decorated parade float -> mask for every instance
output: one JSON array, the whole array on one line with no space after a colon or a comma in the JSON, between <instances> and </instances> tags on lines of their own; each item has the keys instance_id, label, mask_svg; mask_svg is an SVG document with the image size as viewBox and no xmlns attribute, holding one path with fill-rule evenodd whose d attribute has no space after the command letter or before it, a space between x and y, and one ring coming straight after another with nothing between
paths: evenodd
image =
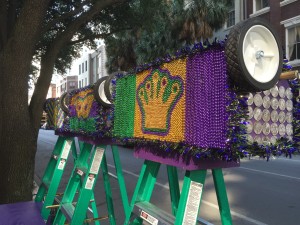
<instances>
[{"instance_id":1,"label":"decorated parade float","mask_svg":"<svg viewBox=\"0 0 300 225\"><path fill-rule=\"evenodd\" d=\"M141 224L145 221L150 224L194 224L201 219L203 224L208 224L198 216L207 170L212 170L222 224L232 224L231 216L222 172L222 168L240 166L240 158L258 155L267 159L271 156L291 156L297 147L298 123L298 106L299 86L297 72L292 70L283 59L281 45L272 27L263 20L256 18L242 22L234 27L226 40L220 41L197 43L192 46L187 46L170 55L159 58L150 63L139 66L128 72L117 72L107 77L102 78L96 83L63 95L60 99L47 99L44 108L48 116L48 129L54 129L59 138L44 176L36 201L44 201L42 216L46 220L49 215L68 155L71 150L75 159L75 166L55 218L54 224L64 224L66 219L72 224L82 224L86 215L86 210L93 195L93 191L100 167L103 173L110 223L116 225L105 155L106 145L112 146L114 161L117 172L125 215L125 224ZM121 162L118 153L118 145L132 146L134 156L145 160L130 204L129 203L122 171ZM165 213L150 202L160 164L166 165L171 197L172 215ZM177 173L177 167L186 170L183 185L180 191ZM74 142L74 137L78 137L80 149L78 156ZM76 206L72 203L78 189L79 196ZM94 216L99 218L94 207Z\"/></svg>"},{"instance_id":2,"label":"decorated parade float","mask_svg":"<svg viewBox=\"0 0 300 225\"><path fill-rule=\"evenodd\" d=\"M87 147L94 156L86 170L94 166L94 171L85 171L75 166L73 176L87 175L82 185L91 191L82 201L89 201L98 172L95 166L104 165L106 145L111 145L114 153L116 167L119 172L120 189L126 217L125 224L133 222L141 224L143 220L153 224L186 224L191 220L194 225L197 220L201 197L207 169L212 169L220 211L222 224L232 224L222 171L222 168L239 166L241 158L257 155L268 159L272 156L291 156L297 145L297 130L299 85L296 74L283 60L282 51L276 35L272 28L263 20L256 18L234 26L226 41L205 42L186 47L171 55L167 55L150 63L139 66L127 73L117 72L107 77L102 78L96 83L63 95L60 99L48 99L44 105L48 116L48 129L54 129L63 142L69 140L69 150L73 142L73 137L78 137L82 144L81 155ZM129 204L117 149L117 145L134 146L134 156L145 160L135 192ZM155 183L160 164L167 165L173 216L167 216L149 202ZM72 200L79 185L71 179L62 202ZM177 171L178 167L186 170L183 188L179 190ZM64 222L68 216L63 216L63 206L61 206L56 219L59 224ZM112 202L108 201L111 224L115 223ZM81 159L76 156L79 165L88 159L88 153ZM93 174L93 183L87 178ZM54 202L52 198L46 203L50 205ZM84 219L84 213L77 218ZM66 157L60 159L65 163ZM73 215L79 215L77 210ZM107 194L111 193L108 187ZM95 146L93 152L91 146ZM188 211L192 207L194 211Z\"/></svg>"}]
</instances>

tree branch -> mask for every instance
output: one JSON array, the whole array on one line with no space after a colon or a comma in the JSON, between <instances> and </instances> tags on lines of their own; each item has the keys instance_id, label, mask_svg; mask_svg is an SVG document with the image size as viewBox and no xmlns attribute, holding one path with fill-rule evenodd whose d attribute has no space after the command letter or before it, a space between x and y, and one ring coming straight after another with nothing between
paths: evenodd
<instances>
[{"instance_id":1,"label":"tree branch","mask_svg":"<svg viewBox=\"0 0 300 225\"><path fill-rule=\"evenodd\" d=\"M48 31L51 27L60 22L62 22L66 19L76 15L82 11L84 6L92 1L90 1L90 0L88 1L84 1L79 5L78 5L76 9L67 13L61 15L55 19L51 20L50 22L45 25L42 31L42 33L44 33Z\"/></svg>"},{"instance_id":2,"label":"tree branch","mask_svg":"<svg viewBox=\"0 0 300 225\"><path fill-rule=\"evenodd\" d=\"M91 40L101 38L105 38L111 35L120 31L133 29L128 27L128 28L121 29L117 30L107 33L96 34L87 36L77 40L71 41L67 44L70 45L71 45L83 42L90 39Z\"/></svg>"},{"instance_id":3,"label":"tree branch","mask_svg":"<svg viewBox=\"0 0 300 225\"><path fill-rule=\"evenodd\" d=\"M43 60L41 62L50 63L44 67L53 69L56 58L63 46L69 42L76 32L80 27L88 22L104 8L114 4L125 2L127 0L103 0L101 1L97 1L88 11L84 13L75 20L62 32L61 32L48 48L43 58L48 58L48 60ZM39 123L35 118L39 118L39 112L41 112L43 103L46 97L48 88L51 81L52 71L44 73L41 71L29 106L29 112L35 126Z\"/></svg>"}]
</instances>

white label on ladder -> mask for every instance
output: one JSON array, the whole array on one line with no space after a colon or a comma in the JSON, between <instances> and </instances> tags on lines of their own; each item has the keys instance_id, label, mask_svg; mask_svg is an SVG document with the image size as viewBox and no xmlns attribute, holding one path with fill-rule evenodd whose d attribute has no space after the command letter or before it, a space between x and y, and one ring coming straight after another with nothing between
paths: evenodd
<instances>
[{"instance_id":1,"label":"white label on ladder","mask_svg":"<svg viewBox=\"0 0 300 225\"><path fill-rule=\"evenodd\" d=\"M198 211L200 203L200 201L202 193L203 184L197 182L191 181L190 187L189 191L184 215L183 222L184 225L193 225L196 223L198 215Z\"/></svg>"},{"instance_id":2,"label":"white label on ladder","mask_svg":"<svg viewBox=\"0 0 300 225\"><path fill-rule=\"evenodd\" d=\"M71 140L67 140L65 143L61 156L61 158L66 159L68 158L69 153L71 146L72 142Z\"/></svg>"},{"instance_id":3,"label":"white label on ladder","mask_svg":"<svg viewBox=\"0 0 300 225\"><path fill-rule=\"evenodd\" d=\"M97 174L98 174L98 172L100 167L104 152L105 149L98 147L96 147L96 151L94 157L90 170L90 173Z\"/></svg>"},{"instance_id":4,"label":"white label on ladder","mask_svg":"<svg viewBox=\"0 0 300 225\"><path fill-rule=\"evenodd\" d=\"M141 218L146 221L152 225L156 225L158 224L158 220L152 216L147 213L148 212L142 211L141 210L140 218Z\"/></svg>"},{"instance_id":5,"label":"white label on ladder","mask_svg":"<svg viewBox=\"0 0 300 225\"><path fill-rule=\"evenodd\" d=\"M58 168L59 170L63 170L65 165L66 161L65 159L61 159L59 165L58 163Z\"/></svg>"},{"instance_id":6,"label":"white label on ladder","mask_svg":"<svg viewBox=\"0 0 300 225\"><path fill-rule=\"evenodd\" d=\"M85 189L89 189L92 190L95 178L95 175L93 174L89 174L89 175L86 182L85 187Z\"/></svg>"}]
</instances>

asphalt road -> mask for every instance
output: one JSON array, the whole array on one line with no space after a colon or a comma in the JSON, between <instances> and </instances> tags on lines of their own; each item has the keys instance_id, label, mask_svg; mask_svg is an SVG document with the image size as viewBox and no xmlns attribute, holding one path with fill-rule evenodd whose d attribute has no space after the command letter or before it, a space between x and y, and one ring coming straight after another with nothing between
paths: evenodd
<instances>
[{"instance_id":1,"label":"asphalt road","mask_svg":"<svg viewBox=\"0 0 300 225\"><path fill-rule=\"evenodd\" d=\"M223 169L224 176L233 222L236 225L300 225L300 156L295 156L291 159L287 159L283 157L277 158L272 158L268 163L264 159L254 158L250 160L246 159L242 160L241 167L235 168ZM215 225L221 225L216 196L214 189L212 176L209 170L204 187L200 212L200 217ZM131 199L139 174L143 161L139 159L134 158L132 150L123 148L119 150L122 163L123 171L129 199ZM36 156L36 176L40 178L42 177L57 138L52 131L40 130L38 142L38 148ZM158 181L154 190L151 202L167 212L171 212L166 169L163 165L159 172ZM117 181L115 178L115 173L112 155L109 147L106 152L112 187L115 212L117 220L117 224L123 224L124 216L120 194ZM105 199L104 186L102 180L102 176L99 175L95 190L95 197L100 215L107 215ZM67 184L73 165L72 157L69 158L59 190L62 193ZM184 171L178 170L181 185ZM105 221L100 224L110 224Z\"/></svg>"}]
</instances>

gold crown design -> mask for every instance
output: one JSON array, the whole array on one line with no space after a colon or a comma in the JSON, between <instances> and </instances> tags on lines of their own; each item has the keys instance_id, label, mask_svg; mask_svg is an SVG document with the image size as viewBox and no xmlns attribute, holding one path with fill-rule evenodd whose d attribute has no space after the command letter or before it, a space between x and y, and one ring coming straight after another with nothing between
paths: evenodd
<instances>
[{"instance_id":1,"label":"gold crown design","mask_svg":"<svg viewBox=\"0 0 300 225\"><path fill-rule=\"evenodd\" d=\"M171 76L168 71L164 70L156 69L151 72L139 86L137 90L137 96L138 102L142 115L142 124L144 133L151 133L165 135L168 133L170 126L170 118L173 110L176 104L182 95L183 91L183 82L181 78L177 76Z\"/></svg>"},{"instance_id":2,"label":"gold crown design","mask_svg":"<svg viewBox=\"0 0 300 225\"><path fill-rule=\"evenodd\" d=\"M94 99L93 90L86 90L80 92L73 97L71 101L71 104L75 106L78 118L82 118L86 119L89 115L92 104Z\"/></svg>"}]
</instances>

